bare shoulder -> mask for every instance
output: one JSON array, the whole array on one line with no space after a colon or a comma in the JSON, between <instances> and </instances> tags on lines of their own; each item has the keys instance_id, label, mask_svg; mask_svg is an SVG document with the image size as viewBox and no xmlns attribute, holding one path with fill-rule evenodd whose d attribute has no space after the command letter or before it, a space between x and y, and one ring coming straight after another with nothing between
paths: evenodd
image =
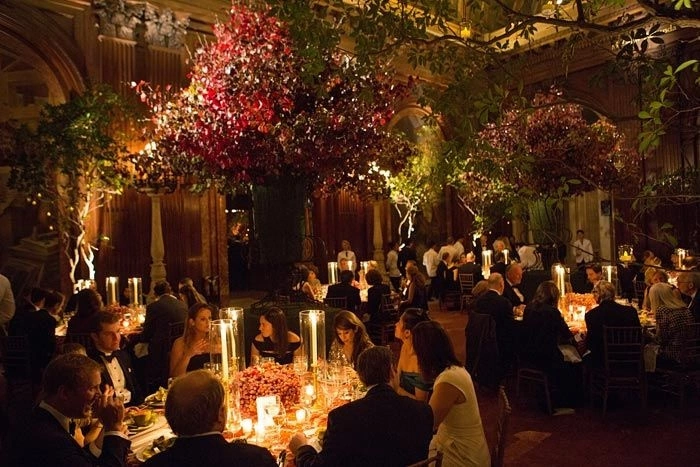
<instances>
[{"instance_id":1,"label":"bare shoulder","mask_svg":"<svg viewBox=\"0 0 700 467\"><path fill-rule=\"evenodd\" d=\"M255 336L254 340L258 342L263 342L264 340L263 336L260 333Z\"/></svg>"},{"instance_id":2,"label":"bare shoulder","mask_svg":"<svg viewBox=\"0 0 700 467\"><path fill-rule=\"evenodd\" d=\"M288 342L292 343L299 342L300 342L300 337L295 333L291 331L288 331Z\"/></svg>"}]
</instances>

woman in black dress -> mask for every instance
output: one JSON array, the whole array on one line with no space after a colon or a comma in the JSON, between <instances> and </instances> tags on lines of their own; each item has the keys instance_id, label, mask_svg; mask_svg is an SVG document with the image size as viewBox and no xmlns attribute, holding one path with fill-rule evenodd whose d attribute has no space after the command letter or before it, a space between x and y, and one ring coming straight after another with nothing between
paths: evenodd
<instances>
[{"instance_id":1,"label":"woman in black dress","mask_svg":"<svg viewBox=\"0 0 700 467\"><path fill-rule=\"evenodd\" d=\"M186 321L183 335L175 340L171 349L170 364L170 377L176 377L182 375L188 372L203 368L205 363L210 361L209 337L208 336L213 314L213 310L211 306L205 303L197 303L189 308L187 321Z\"/></svg>"},{"instance_id":2,"label":"woman in black dress","mask_svg":"<svg viewBox=\"0 0 700 467\"><path fill-rule=\"evenodd\" d=\"M279 308L275 307L271 307L260 316L260 324L259 328L260 332L253 341L251 349L251 361L260 357L264 358L269 357L274 358L277 363L282 364L289 364L293 362L293 357L300 354L300 339L298 335L288 330L284 312Z\"/></svg>"}]
</instances>

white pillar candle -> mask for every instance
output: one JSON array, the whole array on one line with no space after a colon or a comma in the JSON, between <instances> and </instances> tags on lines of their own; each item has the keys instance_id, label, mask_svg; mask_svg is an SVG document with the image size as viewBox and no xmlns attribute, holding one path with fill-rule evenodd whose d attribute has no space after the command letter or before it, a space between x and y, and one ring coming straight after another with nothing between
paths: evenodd
<instances>
[{"instance_id":1,"label":"white pillar candle","mask_svg":"<svg viewBox=\"0 0 700 467\"><path fill-rule=\"evenodd\" d=\"M224 381L229 382L229 359L228 350L227 333L228 323L223 322L220 327L221 347L222 369L222 373Z\"/></svg>"},{"instance_id":2,"label":"white pillar candle","mask_svg":"<svg viewBox=\"0 0 700 467\"><path fill-rule=\"evenodd\" d=\"M252 432L253 428L253 423L252 419L248 418L246 418L241 420L241 425L243 433L247 436L248 435Z\"/></svg>"},{"instance_id":3,"label":"white pillar candle","mask_svg":"<svg viewBox=\"0 0 700 467\"><path fill-rule=\"evenodd\" d=\"M503 251L504 257L504 261L507 265L509 262L509 251L508 249L504 249Z\"/></svg>"},{"instance_id":4,"label":"white pillar candle","mask_svg":"<svg viewBox=\"0 0 700 467\"><path fill-rule=\"evenodd\" d=\"M297 423L301 423L304 422L306 418L306 410L302 408L303 409L298 409L295 414Z\"/></svg>"},{"instance_id":5,"label":"white pillar candle","mask_svg":"<svg viewBox=\"0 0 700 467\"><path fill-rule=\"evenodd\" d=\"M560 296L563 297L565 296L565 272L564 267L560 265L555 265L556 282L557 286L560 290Z\"/></svg>"},{"instance_id":6,"label":"white pillar candle","mask_svg":"<svg viewBox=\"0 0 700 467\"><path fill-rule=\"evenodd\" d=\"M117 277L111 276L106 278L106 291L107 305L119 305L119 295L118 291L119 287L119 278Z\"/></svg>"},{"instance_id":7,"label":"white pillar candle","mask_svg":"<svg viewBox=\"0 0 700 467\"><path fill-rule=\"evenodd\" d=\"M311 363L314 368L317 364L318 353L317 332L317 317L314 311L309 316L311 324Z\"/></svg>"}]
</instances>

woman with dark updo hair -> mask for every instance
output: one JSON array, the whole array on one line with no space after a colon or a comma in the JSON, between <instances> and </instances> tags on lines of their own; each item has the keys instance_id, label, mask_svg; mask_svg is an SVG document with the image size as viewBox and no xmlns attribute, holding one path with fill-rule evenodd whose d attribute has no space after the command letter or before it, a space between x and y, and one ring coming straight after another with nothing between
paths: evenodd
<instances>
[{"instance_id":1,"label":"woman with dark updo hair","mask_svg":"<svg viewBox=\"0 0 700 467\"><path fill-rule=\"evenodd\" d=\"M293 362L293 357L301 352L300 348L301 344L299 336L291 331L288 331L286 317L284 313L280 308L274 307L270 307L259 317L260 324L259 328L260 332L254 339L251 349L251 357L273 357L278 364L289 364Z\"/></svg>"}]
</instances>

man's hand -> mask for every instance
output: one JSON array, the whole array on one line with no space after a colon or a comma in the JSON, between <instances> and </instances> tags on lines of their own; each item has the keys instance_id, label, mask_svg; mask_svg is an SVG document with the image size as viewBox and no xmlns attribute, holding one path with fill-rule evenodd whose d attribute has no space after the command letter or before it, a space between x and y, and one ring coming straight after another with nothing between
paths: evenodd
<instances>
[{"instance_id":1,"label":"man's hand","mask_svg":"<svg viewBox=\"0 0 700 467\"><path fill-rule=\"evenodd\" d=\"M308 444L308 439L303 433L299 432L292 437L289 443L289 449L295 456L297 451L300 447Z\"/></svg>"},{"instance_id":2,"label":"man's hand","mask_svg":"<svg viewBox=\"0 0 700 467\"><path fill-rule=\"evenodd\" d=\"M116 396L113 388L109 386L107 387L100 397L96 409L96 415L105 428L105 431L123 431L124 426L123 423L125 412L124 404L122 399Z\"/></svg>"}]
</instances>

